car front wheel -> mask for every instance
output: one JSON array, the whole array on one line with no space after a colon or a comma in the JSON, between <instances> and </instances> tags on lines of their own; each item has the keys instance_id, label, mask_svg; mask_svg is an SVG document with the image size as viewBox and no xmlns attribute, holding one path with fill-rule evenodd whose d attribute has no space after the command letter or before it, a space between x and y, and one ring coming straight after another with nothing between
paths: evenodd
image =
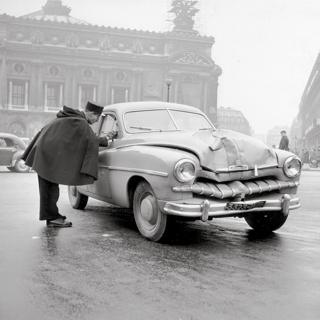
<instances>
[{"instance_id":1,"label":"car front wheel","mask_svg":"<svg viewBox=\"0 0 320 320\"><path fill-rule=\"evenodd\" d=\"M281 212L267 212L263 213L251 213L248 215L244 217L249 226L251 227L258 232L263 233L269 233L275 230L280 228L285 222L287 219L288 215L285 215Z\"/></svg>"},{"instance_id":2,"label":"car front wheel","mask_svg":"<svg viewBox=\"0 0 320 320\"><path fill-rule=\"evenodd\" d=\"M167 215L163 214L159 209L156 197L150 185L146 182L140 182L137 187L134 193L133 202L133 209L135 221L138 229L143 236L148 239L154 241L160 241L164 236L166 231L167 225Z\"/></svg>"},{"instance_id":3,"label":"car front wheel","mask_svg":"<svg viewBox=\"0 0 320 320\"><path fill-rule=\"evenodd\" d=\"M68 186L68 193L69 201L71 205L73 208L82 210L86 207L88 200L88 196L81 194L78 190L76 186Z\"/></svg>"}]
</instances>

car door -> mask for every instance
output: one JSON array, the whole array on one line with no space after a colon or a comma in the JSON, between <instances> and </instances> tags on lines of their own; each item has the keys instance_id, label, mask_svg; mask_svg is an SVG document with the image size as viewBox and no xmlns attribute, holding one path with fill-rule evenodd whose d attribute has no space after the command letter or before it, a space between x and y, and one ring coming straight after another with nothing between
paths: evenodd
<instances>
[{"instance_id":1,"label":"car door","mask_svg":"<svg viewBox=\"0 0 320 320\"><path fill-rule=\"evenodd\" d=\"M109 147L99 147L98 177L98 180L93 184L88 186L88 191L106 199L110 199L111 197L110 186L109 181L110 181L109 177L110 173L109 167L112 160L110 155L116 146L117 144L117 138L110 142ZM119 128L116 114L112 112L107 113L103 114L100 126L98 133L99 137L103 137L112 131L117 131L120 136L121 134Z\"/></svg>"},{"instance_id":2,"label":"car door","mask_svg":"<svg viewBox=\"0 0 320 320\"><path fill-rule=\"evenodd\" d=\"M10 166L12 161L13 156L16 151L16 149L13 144L11 140L6 138L0 138L0 165L6 166Z\"/></svg>"}]
</instances>

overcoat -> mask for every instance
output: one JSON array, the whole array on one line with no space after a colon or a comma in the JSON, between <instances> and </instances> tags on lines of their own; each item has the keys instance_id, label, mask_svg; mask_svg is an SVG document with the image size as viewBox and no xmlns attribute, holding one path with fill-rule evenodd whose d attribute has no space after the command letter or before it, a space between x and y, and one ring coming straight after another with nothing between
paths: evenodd
<instances>
[{"instance_id":1,"label":"overcoat","mask_svg":"<svg viewBox=\"0 0 320 320\"><path fill-rule=\"evenodd\" d=\"M26 164L31 167L43 178L54 183L68 185L78 185L91 184L97 179L98 171L98 162L99 138L95 135L88 122L83 112L64 106L62 110L57 113L57 118L41 129L31 142L25 151L22 157Z\"/></svg>"},{"instance_id":2,"label":"overcoat","mask_svg":"<svg viewBox=\"0 0 320 320\"><path fill-rule=\"evenodd\" d=\"M279 144L279 149L289 151L289 140L287 136L282 136Z\"/></svg>"}]
</instances>

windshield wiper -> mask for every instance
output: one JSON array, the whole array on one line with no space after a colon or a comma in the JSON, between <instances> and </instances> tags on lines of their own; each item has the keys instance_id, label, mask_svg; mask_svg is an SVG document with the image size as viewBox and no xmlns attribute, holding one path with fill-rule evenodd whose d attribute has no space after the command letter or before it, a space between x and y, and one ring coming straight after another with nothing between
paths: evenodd
<instances>
[{"instance_id":1,"label":"windshield wiper","mask_svg":"<svg viewBox=\"0 0 320 320\"><path fill-rule=\"evenodd\" d=\"M211 127L209 128L202 128L198 129L199 131L202 130L213 130L215 129Z\"/></svg>"},{"instance_id":2,"label":"windshield wiper","mask_svg":"<svg viewBox=\"0 0 320 320\"><path fill-rule=\"evenodd\" d=\"M142 130L153 131L157 131L162 132L162 130L160 129L149 128L145 127L131 126L130 127L130 128L135 129Z\"/></svg>"},{"instance_id":3,"label":"windshield wiper","mask_svg":"<svg viewBox=\"0 0 320 320\"><path fill-rule=\"evenodd\" d=\"M151 131L152 129L151 128L143 127L134 126L130 126L130 128L135 129L142 130L146 130Z\"/></svg>"}]
</instances>

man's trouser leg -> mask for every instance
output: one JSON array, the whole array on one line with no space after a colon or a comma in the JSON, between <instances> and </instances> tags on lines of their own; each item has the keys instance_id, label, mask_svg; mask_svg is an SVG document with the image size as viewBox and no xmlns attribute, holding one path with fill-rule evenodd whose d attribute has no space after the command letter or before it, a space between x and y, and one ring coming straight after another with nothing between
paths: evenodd
<instances>
[{"instance_id":1,"label":"man's trouser leg","mask_svg":"<svg viewBox=\"0 0 320 320\"><path fill-rule=\"evenodd\" d=\"M55 183L49 181L43 178L38 175L39 188L40 200L40 215L39 219L42 220L53 220L59 218L60 216L58 209L57 204L59 197L59 185Z\"/></svg>"}]
</instances>

